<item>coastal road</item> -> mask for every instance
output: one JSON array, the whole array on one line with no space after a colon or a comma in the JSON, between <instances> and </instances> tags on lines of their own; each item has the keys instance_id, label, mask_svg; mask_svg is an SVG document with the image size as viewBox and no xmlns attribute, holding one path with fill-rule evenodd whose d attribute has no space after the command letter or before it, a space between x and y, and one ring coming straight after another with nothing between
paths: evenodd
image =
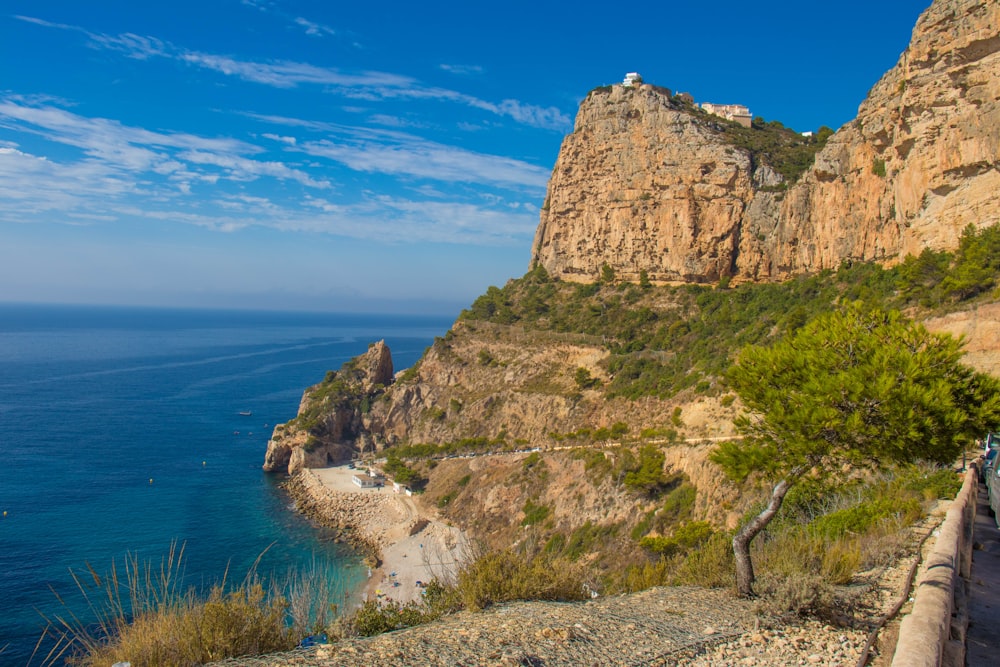
<instances>
[{"instance_id":1,"label":"coastal road","mask_svg":"<svg viewBox=\"0 0 1000 667\"><path fill-rule=\"evenodd\" d=\"M1000 664L1000 578L1000 532L991 513L985 485L980 483L978 487L977 507L973 537L974 545L969 594L969 626L966 639L966 664L971 667Z\"/></svg>"}]
</instances>

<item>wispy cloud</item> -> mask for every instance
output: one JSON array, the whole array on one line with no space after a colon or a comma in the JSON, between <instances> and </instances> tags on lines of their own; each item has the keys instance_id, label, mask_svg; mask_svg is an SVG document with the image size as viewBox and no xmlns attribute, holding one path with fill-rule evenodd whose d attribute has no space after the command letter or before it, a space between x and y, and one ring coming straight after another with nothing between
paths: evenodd
<instances>
[{"instance_id":1,"label":"wispy cloud","mask_svg":"<svg viewBox=\"0 0 1000 667\"><path fill-rule=\"evenodd\" d=\"M377 141L360 138L337 142L325 140L303 143L300 148L310 155L334 160L358 171L410 176L450 182L515 185L543 189L548 179L548 172L534 165L510 158L482 154L417 138L390 141L382 137Z\"/></svg>"},{"instance_id":2,"label":"wispy cloud","mask_svg":"<svg viewBox=\"0 0 1000 667\"><path fill-rule=\"evenodd\" d=\"M109 35L92 32L76 26L54 23L31 17L17 16L20 20L51 28L75 31L87 36L92 47L119 52L133 59L167 58L250 82L277 88L292 88L302 85L324 86L329 92L351 98L375 101L393 99L432 100L460 104L512 119L519 123L544 129L563 131L571 125L570 118L557 108L536 106L510 99L497 103L445 88L426 86L409 76L377 71L346 72L339 69L292 61L274 61L264 62L240 59L232 56L205 53L181 48L157 38L132 34ZM461 66L441 66L452 71L461 71ZM474 66L466 66L466 71L474 71Z\"/></svg>"},{"instance_id":3,"label":"wispy cloud","mask_svg":"<svg viewBox=\"0 0 1000 667\"><path fill-rule=\"evenodd\" d=\"M219 197L212 204L211 213L200 210L162 210L150 207L119 206L115 209L116 215L194 225L227 233L251 227L265 227L287 232L304 232L352 238L392 245L428 242L483 246L499 246L521 244L532 237L537 220L537 213L528 208L481 205L466 203L423 201L371 195L359 203L345 204L310 196L304 199L300 208L292 208L268 197L242 195Z\"/></svg>"},{"instance_id":4,"label":"wispy cloud","mask_svg":"<svg viewBox=\"0 0 1000 667\"><path fill-rule=\"evenodd\" d=\"M532 235L538 211L522 200L535 198L547 175L538 167L512 159L478 153L425 140L404 133L277 117L260 118L311 133L320 132L327 138L304 141L286 133L266 135L281 145L283 155L310 156L319 176L282 161L260 159L261 147L241 140L146 130L108 119L86 117L50 105L34 106L19 98L0 98L0 125L79 151L73 154L52 150L52 157L30 152L10 140L0 145L0 221L28 223L38 219L58 219L68 224L97 224L111 220L133 219L191 224L227 233L255 225L285 231L307 231L384 242L428 241L482 245L522 243ZM417 199L362 192L337 201L326 175L334 163L362 172L374 172L411 179L429 179L446 187L456 183L509 188L515 198L469 188L463 195L427 187L414 189ZM299 194L280 187L276 196L264 188L244 189L244 184L264 179L283 184L298 183L303 189ZM203 184L211 184L196 197L192 192Z\"/></svg>"},{"instance_id":5,"label":"wispy cloud","mask_svg":"<svg viewBox=\"0 0 1000 667\"><path fill-rule=\"evenodd\" d=\"M305 84L351 88L367 86L377 86L404 90L410 86L416 85L414 80L408 77L381 72L369 71L357 73L345 73L333 68L318 67L308 64L289 61L282 61L265 63L240 60L231 57L188 51L176 52L174 57L183 62L255 83L281 88L291 88Z\"/></svg>"},{"instance_id":6,"label":"wispy cloud","mask_svg":"<svg viewBox=\"0 0 1000 667\"><path fill-rule=\"evenodd\" d=\"M273 141L277 141L283 143L294 146L297 142L296 137L288 136L284 136L278 135L271 133L264 133L260 136L262 136Z\"/></svg>"},{"instance_id":7,"label":"wispy cloud","mask_svg":"<svg viewBox=\"0 0 1000 667\"><path fill-rule=\"evenodd\" d=\"M36 106L15 97L0 100L0 126L80 150L78 156L54 158L31 154L14 147L3 148L4 189L0 198L6 201L27 201L33 210L75 210L79 208L102 210L114 200L133 195L165 199L190 193L193 184L221 182L244 183L264 178L296 182L307 188L321 190L330 188L329 182L280 162L253 158L264 150L250 143L230 138L203 137L187 133L159 132L128 126L114 120L86 117L52 106ZM4 213L5 219L19 219L22 215L9 207Z\"/></svg>"},{"instance_id":8,"label":"wispy cloud","mask_svg":"<svg viewBox=\"0 0 1000 667\"><path fill-rule=\"evenodd\" d=\"M325 36L333 36L337 35L337 31L331 27L310 21L302 17L294 17L294 23L304 29L306 34L310 36L322 37Z\"/></svg>"},{"instance_id":9,"label":"wispy cloud","mask_svg":"<svg viewBox=\"0 0 1000 667\"><path fill-rule=\"evenodd\" d=\"M402 131L361 127L291 117L246 113L247 117L288 128L300 128L325 137L307 141L297 138L295 147L308 155L330 159L357 171L370 172L430 179L452 183L474 183L502 187L515 187L538 191L545 188L549 174L548 170L521 160L477 152L460 147L432 141Z\"/></svg>"},{"instance_id":10,"label":"wispy cloud","mask_svg":"<svg viewBox=\"0 0 1000 667\"><path fill-rule=\"evenodd\" d=\"M439 68L450 73L460 75L477 75L482 74L485 70L480 66L474 65L439 64Z\"/></svg>"}]
</instances>

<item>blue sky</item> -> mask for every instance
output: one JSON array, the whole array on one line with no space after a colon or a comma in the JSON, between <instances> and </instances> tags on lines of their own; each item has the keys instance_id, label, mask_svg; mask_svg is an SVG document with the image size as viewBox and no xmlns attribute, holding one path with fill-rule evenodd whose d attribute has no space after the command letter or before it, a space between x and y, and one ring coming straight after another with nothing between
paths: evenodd
<instances>
[{"instance_id":1,"label":"blue sky","mask_svg":"<svg viewBox=\"0 0 1000 667\"><path fill-rule=\"evenodd\" d=\"M928 0L887 2L640 2L623 5L589 2L357 2L278 0L92 0L4 0L0 17L0 300L273 309L456 313L490 285L524 274L549 172L582 98L596 86L620 81L627 71L639 71L647 82L690 93L700 102L737 103L801 131L849 122L869 88L896 62Z\"/></svg>"}]
</instances>

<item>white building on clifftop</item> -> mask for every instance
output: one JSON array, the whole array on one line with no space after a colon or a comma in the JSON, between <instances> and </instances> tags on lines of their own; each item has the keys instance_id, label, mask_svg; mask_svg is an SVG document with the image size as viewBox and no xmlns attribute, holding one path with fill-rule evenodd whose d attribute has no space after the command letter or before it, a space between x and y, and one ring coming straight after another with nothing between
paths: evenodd
<instances>
[{"instance_id":1,"label":"white building on clifftop","mask_svg":"<svg viewBox=\"0 0 1000 667\"><path fill-rule=\"evenodd\" d=\"M622 86L630 88L642 83L642 77L636 72L630 72L626 74Z\"/></svg>"},{"instance_id":2,"label":"white building on clifftop","mask_svg":"<svg viewBox=\"0 0 1000 667\"><path fill-rule=\"evenodd\" d=\"M699 106L708 113L719 116L731 121L734 121L745 127L750 127L752 119L750 111L746 106L738 104L724 104L702 103Z\"/></svg>"}]
</instances>

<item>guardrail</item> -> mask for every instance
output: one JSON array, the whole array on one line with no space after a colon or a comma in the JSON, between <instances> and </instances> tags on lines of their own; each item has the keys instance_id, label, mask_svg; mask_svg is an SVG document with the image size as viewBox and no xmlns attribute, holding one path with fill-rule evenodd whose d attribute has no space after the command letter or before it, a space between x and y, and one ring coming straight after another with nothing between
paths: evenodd
<instances>
[{"instance_id":1,"label":"guardrail","mask_svg":"<svg viewBox=\"0 0 1000 667\"><path fill-rule=\"evenodd\" d=\"M961 489L942 524L933 550L927 560L922 578L918 581L912 609L902 622L892 662L892 667L961 667L965 661L965 639L968 626L967 582L971 574L973 531L976 513L978 486L978 465L974 462L968 469Z\"/></svg>"}]
</instances>

